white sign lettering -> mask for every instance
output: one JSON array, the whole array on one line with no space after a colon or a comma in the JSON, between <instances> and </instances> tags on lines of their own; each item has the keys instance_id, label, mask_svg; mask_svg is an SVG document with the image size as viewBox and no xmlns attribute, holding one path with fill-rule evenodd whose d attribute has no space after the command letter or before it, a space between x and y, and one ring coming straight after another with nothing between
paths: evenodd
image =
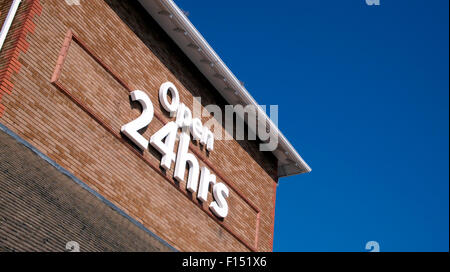
<instances>
[{"instance_id":1,"label":"white sign lettering","mask_svg":"<svg viewBox=\"0 0 450 272\"><path fill-rule=\"evenodd\" d=\"M185 104L181 103L179 93L174 84L169 81L161 85L159 92L159 99L162 106L172 117L176 117L176 120L168 123L151 137L149 141L142 136L138 131L148 126L154 118L154 109L150 98L142 91L138 90L131 92L131 99L140 103L143 109L140 117L122 127L120 131L143 151L148 149L149 144L155 148L162 156L161 163L161 167L166 170L170 170L175 161L174 178L180 182L184 182L186 171L188 168L188 176L186 188L190 193L197 193L197 198L202 202L206 202L210 188L212 187L212 193L214 200L209 206L211 210L217 217L224 218L228 215L229 208L226 200L229 196L229 189L222 183L216 183L216 176L211 174L210 170L205 167L200 168L197 158L191 153L189 153L189 145L191 140L198 141L210 152L214 150L214 135L208 128L203 126L201 120L197 118L193 119L191 110ZM178 152L175 154L175 146L178 130L181 129L179 140ZM169 102L169 91L170 93L171 102Z\"/></svg>"}]
</instances>

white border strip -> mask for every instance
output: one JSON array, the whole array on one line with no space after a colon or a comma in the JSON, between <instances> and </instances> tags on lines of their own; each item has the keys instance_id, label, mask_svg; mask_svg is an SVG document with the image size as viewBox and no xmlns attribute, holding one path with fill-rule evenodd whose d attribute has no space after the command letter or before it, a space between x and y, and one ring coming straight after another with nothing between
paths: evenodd
<instances>
[{"instance_id":1,"label":"white border strip","mask_svg":"<svg viewBox=\"0 0 450 272\"><path fill-rule=\"evenodd\" d=\"M8 14L4 23L1 30L0 37L0 53L2 49L6 38L13 21L16 14L19 6L22 0L14 0Z\"/></svg>"}]
</instances>

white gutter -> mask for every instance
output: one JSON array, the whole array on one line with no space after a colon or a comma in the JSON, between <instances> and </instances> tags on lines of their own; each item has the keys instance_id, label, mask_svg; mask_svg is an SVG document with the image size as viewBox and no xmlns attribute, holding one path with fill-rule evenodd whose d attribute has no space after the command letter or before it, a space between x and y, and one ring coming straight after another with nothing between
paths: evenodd
<instances>
[{"instance_id":1,"label":"white gutter","mask_svg":"<svg viewBox=\"0 0 450 272\"><path fill-rule=\"evenodd\" d=\"M1 30L0 37L0 53L1 51L3 46L7 35L11 26L18 9L19 6L22 0L14 0L7 16Z\"/></svg>"},{"instance_id":2,"label":"white gutter","mask_svg":"<svg viewBox=\"0 0 450 272\"><path fill-rule=\"evenodd\" d=\"M273 151L279 162L278 171L279 177L289 176L304 173L310 172L311 168L308 165L301 157L285 137L273 123L270 119L241 83L234 75L185 15L181 9L171 0L138 0L152 17L153 17L180 48L215 87L224 98L231 104L237 104L234 100L238 99L239 104L256 106L259 116L263 116L268 122L271 134L278 136L279 142L277 150ZM204 57L200 57L197 53L201 53ZM255 132L257 128L252 128Z\"/></svg>"}]
</instances>

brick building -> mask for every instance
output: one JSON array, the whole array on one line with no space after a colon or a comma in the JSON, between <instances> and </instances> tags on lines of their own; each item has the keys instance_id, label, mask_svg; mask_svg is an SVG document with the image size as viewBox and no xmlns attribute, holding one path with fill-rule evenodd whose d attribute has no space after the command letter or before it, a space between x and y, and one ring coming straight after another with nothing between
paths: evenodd
<instances>
[{"instance_id":1,"label":"brick building","mask_svg":"<svg viewBox=\"0 0 450 272\"><path fill-rule=\"evenodd\" d=\"M147 0L131 1L109 0L14 0L0 0L0 22L4 39L0 50L0 251L64 251L68 241L78 242L81 251L272 251L276 187L280 177L310 172L309 167L265 114L261 113L270 132L278 137L277 149L269 152L260 151L261 140L235 140L215 139L213 148L193 140L188 143L187 152L196 158L200 172L192 177L192 191L187 188L194 165L180 166L182 179L174 178L175 164L181 164L180 149L167 168L160 167L165 155L147 142L141 148L136 139L149 139L163 127L176 120L160 102L161 85L169 81L175 86L180 102L193 110L195 98L201 97L200 107L204 113L207 105L218 105L222 110L228 105L256 105L244 86L238 81L172 0ZM144 104L129 94L140 89L153 105L153 120L133 138L124 132L123 126L144 115ZM226 134L221 118L211 113L201 117L200 121ZM204 182L205 168L216 178L215 183ZM206 183L207 196L201 201L198 189ZM176 96L171 88L168 103L175 104ZM245 129L256 130L249 122ZM217 209L209 207L214 203Z\"/></svg>"}]
</instances>

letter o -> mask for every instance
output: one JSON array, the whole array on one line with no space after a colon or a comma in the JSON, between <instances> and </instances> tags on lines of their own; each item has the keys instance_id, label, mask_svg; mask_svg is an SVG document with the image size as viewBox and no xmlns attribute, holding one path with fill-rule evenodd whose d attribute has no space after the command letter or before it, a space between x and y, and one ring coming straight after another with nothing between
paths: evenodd
<instances>
[{"instance_id":1,"label":"letter o","mask_svg":"<svg viewBox=\"0 0 450 272\"><path fill-rule=\"evenodd\" d=\"M180 97L178 91L176 87L173 83L169 82L165 82L167 83L162 84L159 91L159 96L160 102L165 110L169 112L171 117L173 117L177 111L178 108L180 103ZM168 98L168 91L170 91L172 96L172 103L169 103Z\"/></svg>"}]
</instances>

